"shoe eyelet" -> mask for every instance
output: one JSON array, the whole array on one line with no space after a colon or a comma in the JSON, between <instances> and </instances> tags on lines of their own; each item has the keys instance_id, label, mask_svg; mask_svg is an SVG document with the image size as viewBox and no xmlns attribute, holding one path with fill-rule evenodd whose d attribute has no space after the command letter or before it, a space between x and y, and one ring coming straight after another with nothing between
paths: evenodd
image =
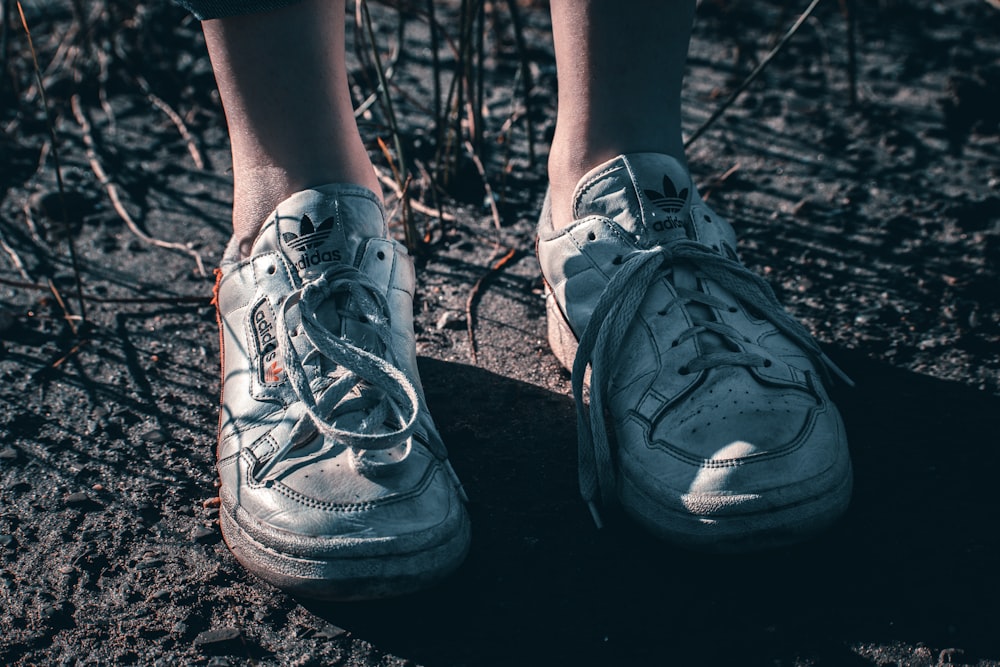
<instances>
[{"instance_id":1,"label":"shoe eyelet","mask_svg":"<svg viewBox=\"0 0 1000 667\"><path fill-rule=\"evenodd\" d=\"M663 317L661 316L666 316L667 312L666 310L661 310L656 312L657 315ZM676 345L676 340L675 343Z\"/></svg>"},{"instance_id":2,"label":"shoe eyelet","mask_svg":"<svg viewBox=\"0 0 1000 667\"><path fill-rule=\"evenodd\" d=\"M764 362L764 367L766 368L770 368L773 364L773 362L769 359L765 359Z\"/></svg>"},{"instance_id":3,"label":"shoe eyelet","mask_svg":"<svg viewBox=\"0 0 1000 667\"><path fill-rule=\"evenodd\" d=\"M590 241L594 241L596 240L596 236L595 232L591 231L587 233L587 239Z\"/></svg>"},{"instance_id":4,"label":"shoe eyelet","mask_svg":"<svg viewBox=\"0 0 1000 667\"><path fill-rule=\"evenodd\" d=\"M671 342L671 347L676 347L679 345L679 341L677 340L675 340Z\"/></svg>"},{"instance_id":5,"label":"shoe eyelet","mask_svg":"<svg viewBox=\"0 0 1000 667\"><path fill-rule=\"evenodd\" d=\"M275 264L269 264L266 268L266 273L269 275L273 275L277 272L277 268Z\"/></svg>"},{"instance_id":6,"label":"shoe eyelet","mask_svg":"<svg viewBox=\"0 0 1000 667\"><path fill-rule=\"evenodd\" d=\"M379 250L376 255L379 260L383 260L385 259L385 255L384 251L380 250Z\"/></svg>"},{"instance_id":7,"label":"shoe eyelet","mask_svg":"<svg viewBox=\"0 0 1000 667\"><path fill-rule=\"evenodd\" d=\"M623 260L623 256L619 255L613 259L612 264L615 265L621 265Z\"/></svg>"},{"instance_id":8,"label":"shoe eyelet","mask_svg":"<svg viewBox=\"0 0 1000 667\"><path fill-rule=\"evenodd\" d=\"M738 308L734 306L730 306L728 309L728 312L731 313L736 313L738 312Z\"/></svg>"},{"instance_id":9,"label":"shoe eyelet","mask_svg":"<svg viewBox=\"0 0 1000 667\"><path fill-rule=\"evenodd\" d=\"M685 376L689 374L690 374L690 369L686 366L681 366L678 370L678 374Z\"/></svg>"}]
</instances>

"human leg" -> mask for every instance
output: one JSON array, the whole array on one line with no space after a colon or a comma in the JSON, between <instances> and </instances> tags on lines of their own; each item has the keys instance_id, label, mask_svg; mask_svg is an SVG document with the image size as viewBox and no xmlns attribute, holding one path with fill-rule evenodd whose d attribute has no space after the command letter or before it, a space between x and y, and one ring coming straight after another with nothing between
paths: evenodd
<instances>
[{"instance_id":1,"label":"human leg","mask_svg":"<svg viewBox=\"0 0 1000 667\"><path fill-rule=\"evenodd\" d=\"M683 143L681 131L681 88L695 5L694 0L637 0L623 3L619 0L551 0L553 36L558 71L558 117L549 160L550 193L555 227L562 227L572 221L568 203L579 180L594 167L618 155L640 151L669 154L683 161Z\"/></svg>"},{"instance_id":2,"label":"human leg","mask_svg":"<svg viewBox=\"0 0 1000 667\"><path fill-rule=\"evenodd\" d=\"M548 288L549 337L555 353L572 372L579 413L581 491L591 507L616 502L653 533L668 540L715 550L737 550L774 546L799 539L826 526L844 511L850 496L851 470L843 424L822 382L838 372L802 326L786 315L767 284L740 264L732 227L701 200L684 163L680 126L680 82L694 1L621 3L552 1L561 105L549 164L551 186L539 226L538 256ZM590 410L582 404L584 372L590 369ZM614 431L613 447L605 430Z\"/></svg>"},{"instance_id":3,"label":"human leg","mask_svg":"<svg viewBox=\"0 0 1000 667\"><path fill-rule=\"evenodd\" d=\"M357 131L348 93L343 48L344 1L306 0L276 11L206 20L204 28L229 124L234 163L234 235L222 258L215 295L221 334L223 391L218 448L222 531L228 545L245 568L276 586L306 597L353 599L396 595L429 586L457 567L468 549L469 527L461 489L425 403L417 372L412 320L413 266L404 246L390 239L377 181Z\"/></svg>"},{"instance_id":4,"label":"human leg","mask_svg":"<svg viewBox=\"0 0 1000 667\"><path fill-rule=\"evenodd\" d=\"M233 160L234 196L233 222L235 234L241 239L241 250L246 253L264 218L280 201L305 188L334 182L359 184L378 194L381 190L356 125L347 80L344 44L344 0L305 0L271 12L212 19L202 23L229 128Z\"/></svg>"}]
</instances>

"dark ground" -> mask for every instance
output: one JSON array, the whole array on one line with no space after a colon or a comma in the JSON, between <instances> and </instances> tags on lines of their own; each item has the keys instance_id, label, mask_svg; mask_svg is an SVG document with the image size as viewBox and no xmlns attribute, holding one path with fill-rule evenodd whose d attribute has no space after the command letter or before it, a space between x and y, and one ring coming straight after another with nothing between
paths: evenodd
<instances>
[{"instance_id":1,"label":"dark ground","mask_svg":"<svg viewBox=\"0 0 1000 667\"><path fill-rule=\"evenodd\" d=\"M531 252L534 218L544 192L544 146L551 135L555 80L544 9L522 5L534 87L528 112L541 158L530 164L512 31L503 2L487 22L484 159L504 223L497 236L476 170L465 163L442 201L456 220L444 226L416 214L433 234L417 272L422 280L416 331L429 403L472 500L474 543L468 562L441 588L402 600L334 605L292 599L244 574L219 539L213 453L218 388L217 343L209 277L198 275L191 255L152 246L127 228L92 169L70 99L77 94L101 165L117 186L124 207L149 236L181 242L214 266L226 239L230 186L227 138L198 26L172 7L82 2L83 21L57 2L28 8L58 139L87 308L87 324L74 335L53 292L79 316L64 224L53 222L55 168L23 31L12 24L2 90L0 153L0 337L0 664L593 665L1000 665L1000 508L995 471L1000 467L1000 126L1000 11L981 0L887 0L858 3L858 105L849 104L846 24L834 2L825 2L754 86L690 149L692 167L711 203L735 223L746 263L766 275L794 314L803 319L859 386L835 391L849 430L857 480L853 506L833 532L802 546L744 557L706 557L655 543L621 518L598 533L577 496L573 410L568 379L547 350L538 267ZM691 134L739 82L806 3L705 0L699 12L686 91L686 131ZM433 163L434 132L421 109L431 98L427 23L413 17L392 87L411 166ZM184 121L207 164L199 170L174 122L143 90L139 77ZM385 50L396 44L397 12L372 6ZM362 131L392 144L377 104ZM472 363L465 302L484 275L471 309L479 356ZM371 72L351 56L359 101L369 92ZM510 248L516 252L499 271L488 268ZM385 174L389 164L373 143L373 157ZM410 187L431 203L423 178ZM442 65L449 73L455 59L442 47ZM519 119L507 129L512 100Z\"/></svg>"}]
</instances>

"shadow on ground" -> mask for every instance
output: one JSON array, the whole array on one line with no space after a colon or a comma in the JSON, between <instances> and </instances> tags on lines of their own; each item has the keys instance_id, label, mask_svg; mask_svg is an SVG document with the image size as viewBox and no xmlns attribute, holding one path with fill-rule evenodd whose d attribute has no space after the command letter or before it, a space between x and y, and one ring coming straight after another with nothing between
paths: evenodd
<instances>
[{"instance_id":1,"label":"shadow on ground","mask_svg":"<svg viewBox=\"0 0 1000 667\"><path fill-rule=\"evenodd\" d=\"M837 395L850 432L857 487L849 514L833 531L806 545L774 552L735 557L703 556L657 543L619 516L605 531L596 531L576 493L573 416L570 398L468 366L423 359L421 365L432 409L450 446L453 460L473 498L474 544L468 561L450 581L437 590L400 600L344 605L305 603L312 612L391 653L430 665L583 664L791 664L804 659L822 665L883 664L879 656L865 655L867 646L925 642L930 663L956 655L941 650L960 645L960 663L1000 655L1000 643L994 634L1000 578L994 565L998 545L994 474L1000 455L992 439L1000 428L1000 399L956 385L871 362L859 353L837 354L859 387Z\"/></svg>"}]
</instances>

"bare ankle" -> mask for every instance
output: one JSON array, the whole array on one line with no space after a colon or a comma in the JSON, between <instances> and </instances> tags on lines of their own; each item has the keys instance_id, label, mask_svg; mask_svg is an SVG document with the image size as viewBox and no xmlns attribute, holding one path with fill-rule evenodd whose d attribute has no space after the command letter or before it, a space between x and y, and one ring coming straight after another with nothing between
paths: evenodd
<instances>
[{"instance_id":1,"label":"bare ankle","mask_svg":"<svg viewBox=\"0 0 1000 667\"><path fill-rule=\"evenodd\" d=\"M382 194L380 185L370 163L365 162L367 169L362 165L351 170L313 170L306 176L275 167L259 167L237 170L234 180L233 223L234 234L238 239L242 256L249 256L252 245L267 218L280 203L295 193L308 188L333 183L351 183L371 189L381 201Z\"/></svg>"}]
</instances>

